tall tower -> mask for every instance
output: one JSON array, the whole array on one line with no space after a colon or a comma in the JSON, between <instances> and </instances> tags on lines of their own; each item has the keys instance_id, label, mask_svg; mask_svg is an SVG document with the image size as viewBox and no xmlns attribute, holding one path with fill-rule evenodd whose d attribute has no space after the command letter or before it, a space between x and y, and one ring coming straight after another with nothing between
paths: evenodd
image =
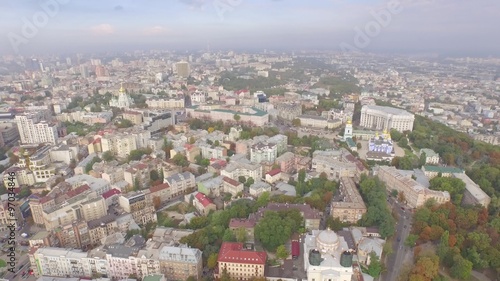
<instances>
[{"instance_id":1,"label":"tall tower","mask_svg":"<svg viewBox=\"0 0 500 281\"><path fill-rule=\"evenodd\" d=\"M353 132L352 121L349 119L348 118L346 125L344 133L344 140L348 138L352 138L353 136Z\"/></svg>"}]
</instances>

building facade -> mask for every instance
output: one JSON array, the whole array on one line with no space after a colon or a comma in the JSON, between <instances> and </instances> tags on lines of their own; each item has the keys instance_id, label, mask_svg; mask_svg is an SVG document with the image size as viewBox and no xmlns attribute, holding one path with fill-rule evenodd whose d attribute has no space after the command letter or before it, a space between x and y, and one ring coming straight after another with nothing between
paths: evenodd
<instances>
[{"instance_id":1,"label":"building facade","mask_svg":"<svg viewBox=\"0 0 500 281\"><path fill-rule=\"evenodd\" d=\"M390 107L379 106L373 105L366 105L362 107L361 113L360 126L363 127L381 131L382 130L389 130L394 129L400 132L409 131L413 131L413 124L415 119L414 115L404 110Z\"/></svg>"}]
</instances>

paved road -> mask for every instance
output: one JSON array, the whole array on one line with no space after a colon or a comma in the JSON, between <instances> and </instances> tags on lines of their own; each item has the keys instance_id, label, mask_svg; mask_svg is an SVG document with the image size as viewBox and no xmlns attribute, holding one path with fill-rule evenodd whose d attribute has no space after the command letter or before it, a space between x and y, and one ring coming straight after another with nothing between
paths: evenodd
<instances>
[{"instance_id":1,"label":"paved road","mask_svg":"<svg viewBox=\"0 0 500 281\"><path fill-rule=\"evenodd\" d=\"M389 198L389 203L392 207L392 208L399 216L396 227L396 231L393 240L393 254L386 258L386 267L388 270L381 276L380 280L389 281L395 281L399 276L405 260L409 252L411 252L409 247L405 246L404 243L410 232L412 218L410 213L406 209L402 210L400 205L392 198Z\"/></svg>"}]
</instances>

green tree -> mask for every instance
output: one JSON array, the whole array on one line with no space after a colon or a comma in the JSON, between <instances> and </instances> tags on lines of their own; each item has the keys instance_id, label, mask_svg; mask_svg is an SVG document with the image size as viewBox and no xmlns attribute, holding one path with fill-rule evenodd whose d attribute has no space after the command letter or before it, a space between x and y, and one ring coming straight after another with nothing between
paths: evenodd
<instances>
[{"instance_id":1,"label":"green tree","mask_svg":"<svg viewBox=\"0 0 500 281\"><path fill-rule=\"evenodd\" d=\"M254 179L251 177L247 178L247 179L244 185L245 187L249 187L254 183Z\"/></svg>"},{"instance_id":2,"label":"green tree","mask_svg":"<svg viewBox=\"0 0 500 281\"><path fill-rule=\"evenodd\" d=\"M190 145L191 144L193 144L197 141L196 140L192 135L189 140Z\"/></svg>"},{"instance_id":3,"label":"green tree","mask_svg":"<svg viewBox=\"0 0 500 281\"><path fill-rule=\"evenodd\" d=\"M172 159L173 163L178 166L185 167L189 166L189 162L186 157L185 155L178 153Z\"/></svg>"},{"instance_id":4,"label":"green tree","mask_svg":"<svg viewBox=\"0 0 500 281\"><path fill-rule=\"evenodd\" d=\"M232 229L227 228L224 233L223 237L222 238L223 241L230 242L235 242L236 240L234 233L230 230Z\"/></svg>"},{"instance_id":5,"label":"green tree","mask_svg":"<svg viewBox=\"0 0 500 281\"><path fill-rule=\"evenodd\" d=\"M155 181L159 180L160 176L159 178L159 174L157 170L154 169L150 171L150 179L151 181Z\"/></svg>"},{"instance_id":6,"label":"green tree","mask_svg":"<svg viewBox=\"0 0 500 281\"><path fill-rule=\"evenodd\" d=\"M241 227L237 229L235 234L237 242L241 242L243 243L247 241L247 233L245 228Z\"/></svg>"},{"instance_id":7,"label":"green tree","mask_svg":"<svg viewBox=\"0 0 500 281\"><path fill-rule=\"evenodd\" d=\"M373 250L369 255L370 259L370 263L367 270L367 273L371 276L375 278L377 278L380 274L382 271L382 265L379 258Z\"/></svg>"},{"instance_id":8,"label":"green tree","mask_svg":"<svg viewBox=\"0 0 500 281\"><path fill-rule=\"evenodd\" d=\"M244 176L240 176L239 175L238 180L240 183L245 183L246 182L246 178Z\"/></svg>"},{"instance_id":9,"label":"green tree","mask_svg":"<svg viewBox=\"0 0 500 281\"><path fill-rule=\"evenodd\" d=\"M466 280L470 278L473 266L472 262L469 261L465 259L459 254L457 254L453 259L454 263L452 267L450 269L450 275L454 278L463 279L461 280Z\"/></svg>"},{"instance_id":10,"label":"green tree","mask_svg":"<svg viewBox=\"0 0 500 281\"><path fill-rule=\"evenodd\" d=\"M207 261L207 267L212 270L213 269L217 266L218 254L216 253L211 253Z\"/></svg>"},{"instance_id":11,"label":"green tree","mask_svg":"<svg viewBox=\"0 0 500 281\"><path fill-rule=\"evenodd\" d=\"M241 116L239 114L235 114L234 113L233 118L236 122L239 122L241 120Z\"/></svg>"},{"instance_id":12,"label":"green tree","mask_svg":"<svg viewBox=\"0 0 500 281\"><path fill-rule=\"evenodd\" d=\"M109 162L114 160L114 157L111 151L107 151L102 154L102 159L107 162Z\"/></svg>"},{"instance_id":13,"label":"green tree","mask_svg":"<svg viewBox=\"0 0 500 281\"><path fill-rule=\"evenodd\" d=\"M287 259L290 253L289 252L286 248L285 245L281 245L277 247L276 252L276 258L279 259L283 260Z\"/></svg>"},{"instance_id":14,"label":"green tree","mask_svg":"<svg viewBox=\"0 0 500 281\"><path fill-rule=\"evenodd\" d=\"M418 235L412 234L410 234L405 241L405 243L404 244L409 247L414 247L416 244L417 239L418 241Z\"/></svg>"},{"instance_id":15,"label":"green tree","mask_svg":"<svg viewBox=\"0 0 500 281\"><path fill-rule=\"evenodd\" d=\"M136 191L140 190L140 182L138 176L134 181L133 190Z\"/></svg>"}]
</instances>

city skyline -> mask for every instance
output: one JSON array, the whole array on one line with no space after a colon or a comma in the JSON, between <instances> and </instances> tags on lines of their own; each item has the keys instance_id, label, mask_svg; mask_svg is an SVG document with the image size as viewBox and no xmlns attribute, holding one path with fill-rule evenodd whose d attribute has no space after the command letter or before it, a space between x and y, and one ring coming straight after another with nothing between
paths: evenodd
<instances>
[{"instance_id":1,"label":"city skyline","mask_svg":"<svg viewBox=\"0 0 500 281\"><path fill-rule=\"evenodd\" d=\"M238 0L183 0L167 2L153 1L144 6L132 1L81 2L66 0L46 0L27 3L8 1L1 2L0 30L4 39L0 45L0 55L17 54L28 55L35 54L109 51L128 51L138 49L173 49L177 50L210 49L258 50L267 49L290 50L312 49L338 51L359 51L393 53L434 53L446 55L483 56L499 56L500 52L498 36L493 36L496 32L495 28L500 22L495 13L500 6L497 1L485 0L480 3L467 1L433 0L345 1L341 0L321 1L305 4L300 1L265 0L256 1Z\"/></svg>"}]
</instances>

